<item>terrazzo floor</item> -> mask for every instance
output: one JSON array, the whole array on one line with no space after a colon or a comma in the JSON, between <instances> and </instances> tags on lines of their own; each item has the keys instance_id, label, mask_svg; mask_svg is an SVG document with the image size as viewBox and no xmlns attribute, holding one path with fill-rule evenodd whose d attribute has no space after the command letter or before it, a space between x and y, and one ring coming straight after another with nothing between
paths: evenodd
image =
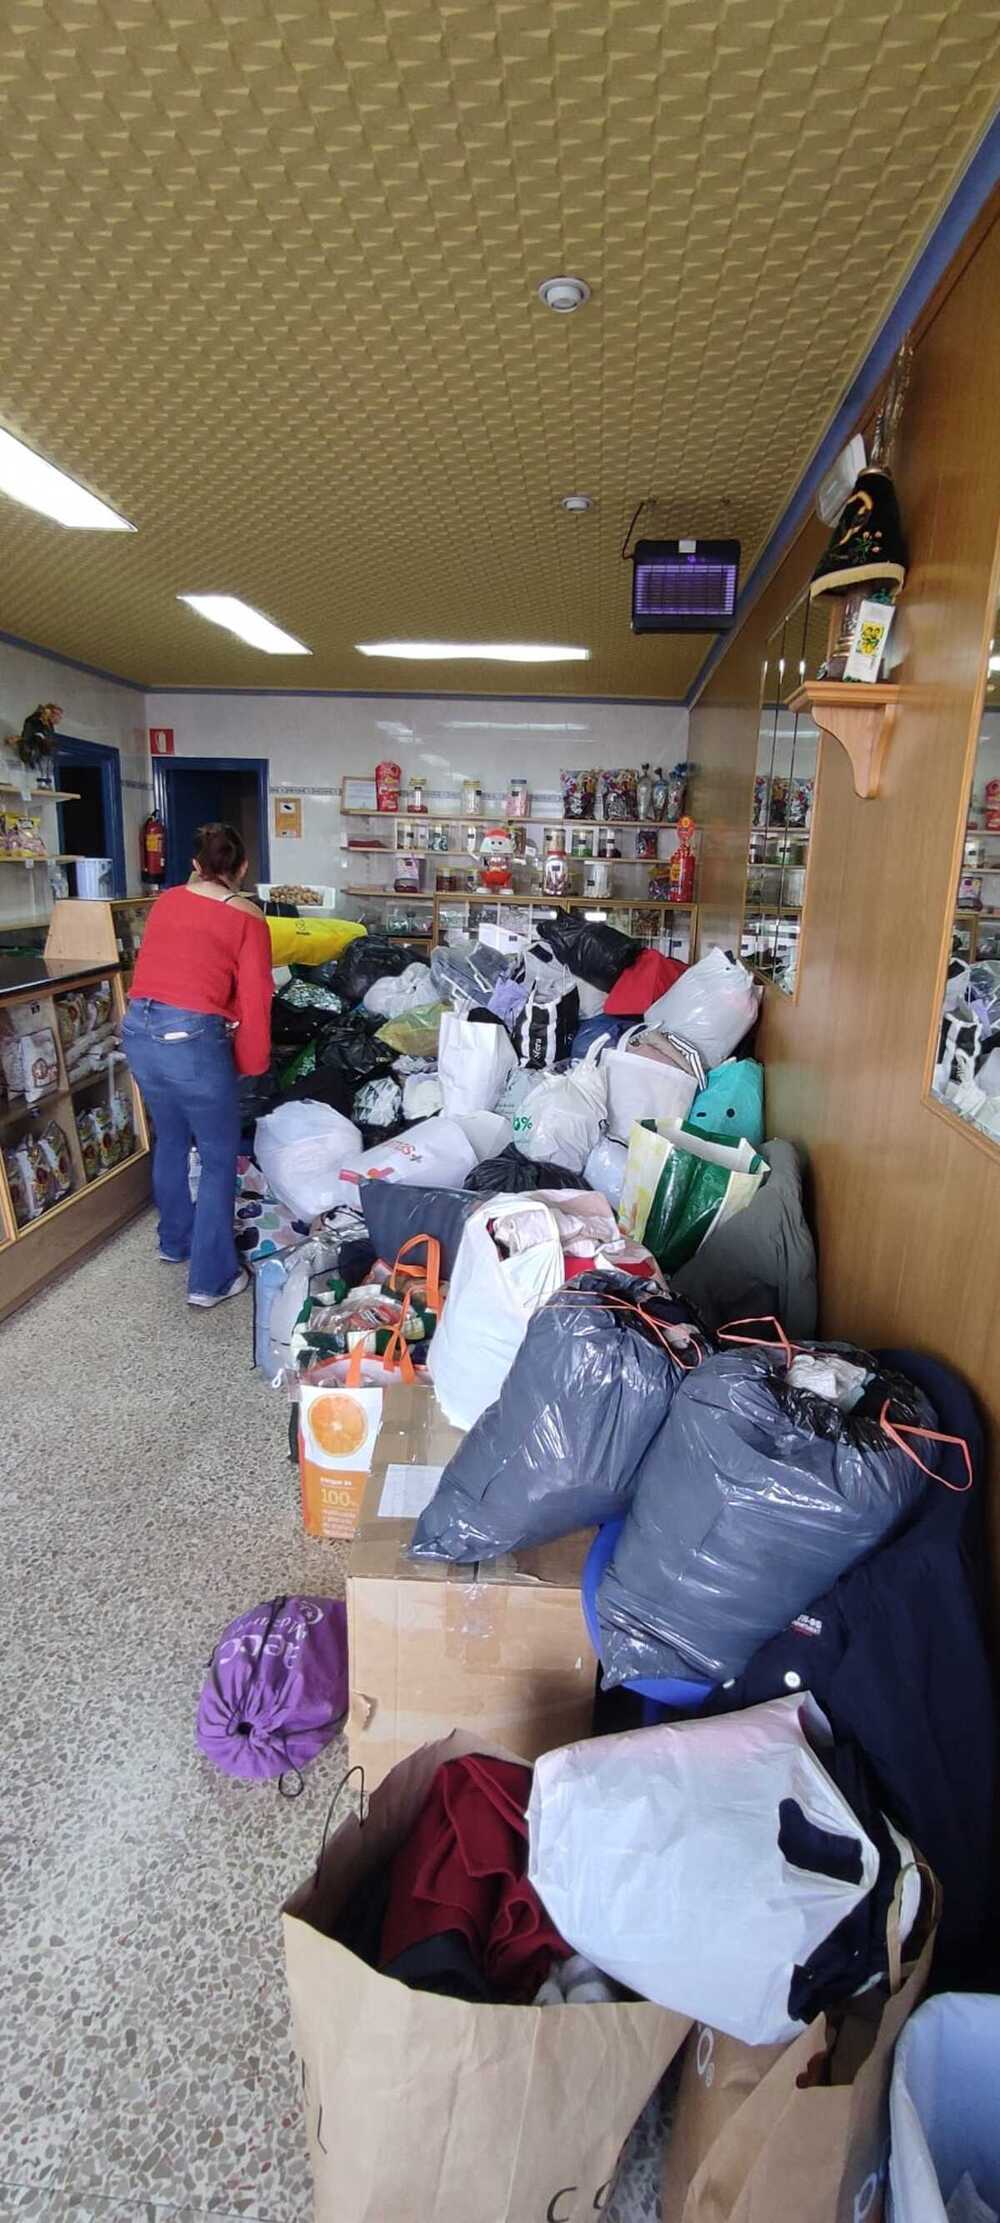
<instances>
[{"instance_id":1,"label":"terrazzo floor","mask_svg":"<svg viewBox=\"0 0 1000 2223\"><path fill-rule=\"evenodd\" d=\"M0 2216L28 2223L310 2222L311 2196L281 1957L280 1903L311 1865L328 1803L346 1764L338 1740L313 1764L297 1802L227 1780L198 1755L192 1734L196 1699L214 1637L239 1610L280 1591L341 1592L346 1549L305 1539L287 1455L285 1403L250 1371L249 1299L199 1314L186 1307L183 1274L158 1261L150 1215L0 1329L0 1721ZM630 2141L605 2223L658 2223L662 2101L657 2095Z\"/></svg>"}]
</instances>

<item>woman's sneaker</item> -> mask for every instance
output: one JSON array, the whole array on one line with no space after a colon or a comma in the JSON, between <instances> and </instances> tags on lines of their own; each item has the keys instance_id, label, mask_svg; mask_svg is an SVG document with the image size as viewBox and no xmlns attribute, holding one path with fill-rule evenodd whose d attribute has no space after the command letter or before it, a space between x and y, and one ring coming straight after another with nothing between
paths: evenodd
<instances>
[{"instance_id":1,"label":"woman's sneaker","mask_svg":"<svg viewBox=\"0 0 1000 2223\"><path fill-rule=\"evenodd\" d=\"M215 1295L190 1294L187 1301L193 1307L205 1309L212 1308L232 1297L239 1295L249 1286L250 1274L242 1268L233 1281L227 1288Z\"/></svg>"}]
</instances>

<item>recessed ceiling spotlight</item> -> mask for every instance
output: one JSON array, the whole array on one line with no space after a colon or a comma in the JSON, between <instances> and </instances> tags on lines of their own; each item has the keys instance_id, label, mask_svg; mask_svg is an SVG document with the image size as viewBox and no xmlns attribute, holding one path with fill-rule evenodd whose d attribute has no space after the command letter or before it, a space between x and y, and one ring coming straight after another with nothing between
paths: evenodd
<instances>
[{"instance_id":1,"label":"recessed ceiling spotlight","mask_svg":"<svg viewBox=\"0 0 1000 2223\"><path fill-rule=\"evenodd\" d=\"M311 655L310 649L239 598L228 595L183 593L176 597L203 617L229 631L249 645L270 654Z\"/></svg>"},{"instance_id":2,"label":"recessed ceiling spotlight","mask_svg":"<svg viewBox=\"0 0 1000 2223\"><path fill-rule=\"evenodd\" d=\"M590 511L594 505L592 496L585 493L571 493L561 498L561 506L564 511L573 514L578 514Z\"/></svg>"},{"instance_id":3,"label":"recessed ceiling spotlight","mask_svg":"<svg viewBox=\"0 0 1000 2223\"><path fill-rule=\"evenodd\" d=\"M0 429L0 492L62 525L74 529L131 532L137 530L130 522L66 474L34 452L6 431Z\"/></svg>"},{"instance_id":4,"label":"recessed ceiling spotlight","mask_svg":"<svg viewBox=\"0 0 1000 2223\"><path fill-rule=\"evenodd\" d=\"M546 279L538 287L538 295L545 305L555 313L568 314L578 309L591 298L591 289L580 277L563 275Z\"/></svg>"},{"instance_id":5,"label":"recessed ceiling spotlight","mask_svg":"<svg viewBox=\"0 0 1000 2223\"><path fill-rule=\"evenodd\" d=\"M589 659L590 651L585 647L535 643L420 641L385 640L354 644L363 655L400 658L408 660L472 660L535 664Z\"/></svg>"}]
</instances>

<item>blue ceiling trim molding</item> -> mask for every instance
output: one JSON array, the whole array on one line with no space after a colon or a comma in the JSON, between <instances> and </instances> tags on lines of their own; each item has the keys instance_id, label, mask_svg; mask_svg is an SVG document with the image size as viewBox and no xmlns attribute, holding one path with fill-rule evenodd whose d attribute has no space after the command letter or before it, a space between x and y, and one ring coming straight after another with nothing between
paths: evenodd
<instances>
[{"instance_id":1,"label":"blue ceiling trim molding","mask_svg":"<svg viewBox=\"0 0 1000 2223\"><path fill-rule=\"evenodd\" d=\"M923 309L977 216L1000 180L1000 112L993 119L856 374L798 486L752 568L739 595L732 628L714 642L684 697L686 707L691 708L812 508L818 486L848 438L854 433L858 420L887 371L902 340Z\"/></svg>"},{"instance_id":2,"label":"blue ceiling trim molding","mask_svg":"<svg viewBox=\"0 0 1000 2223\"><path fill-rule=\"evenodd\" d=\"M0 643L8 645L45 658L66 668L71 669L138 693L147 692L145 683L132 680L9 632L0 630Z\"/></svg>"}]
</instances>

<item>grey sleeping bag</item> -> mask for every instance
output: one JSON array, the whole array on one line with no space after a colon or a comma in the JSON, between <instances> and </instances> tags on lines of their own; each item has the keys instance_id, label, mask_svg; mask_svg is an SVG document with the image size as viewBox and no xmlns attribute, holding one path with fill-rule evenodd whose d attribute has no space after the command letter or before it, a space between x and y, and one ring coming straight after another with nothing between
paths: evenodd
<instances>
[{"instance_id":1,"label":"grey sleeping bag","mask_svg":"<svg viewBox=\"0 0 1000 2223\"><path fill-rule=\"evenodd\" d=\"M597 1594L604 1679L609 1686L636 1677L678 1677L715 1683L740 1674L755 1651L889 1534L917 1501L926 1483L916 1459L935 1470L937 1446L922 1436L911 1442L912 1456L888 1437L880 1420L884 1405L893 1427L935 1428L935 1415L925 1396L907 1379L881 1371L869 1353L827 1344L872 1372L861 1400L851 1411L785 1381L786 1359L780 1348L719 1351L683 1381L640 1466L624 1528Z\"/></svg>"},{"instance_id":2,"label":"grey sleeping bag","mask_svg":"<svg viewBox=\"0 0 1000 2223\"><path fill-rule=\"evenodd\" d=\"M671 1272L671 1285L691 1302L713 1332L730 1319L775 1316L794 1342L813 1338L817 1323L816 1261L813 1240L803 1211L801 1164L793 1144L777 1140L764 1144L761 1153L772 1170L747 1207L712 1229L691 1260Z\"/></svg>"},{"instance_id":3,"label":"grey sleeping bag","mask_svg":"<svg viewBox=\"0 0 1000 2223\"><path fill-rule=\"evenodd\" d=\"M417 1522L410 1555L471 1561L551 1540L624 1513L643 1453L663 1421L686 1369L697 1366L711 1347L687 1306L645 1280L615 1273L591 1273L570 1281L536 1312L496 1401L482 1413L445 1469L434 1497Z\"/></svg>"}]
</instances>

